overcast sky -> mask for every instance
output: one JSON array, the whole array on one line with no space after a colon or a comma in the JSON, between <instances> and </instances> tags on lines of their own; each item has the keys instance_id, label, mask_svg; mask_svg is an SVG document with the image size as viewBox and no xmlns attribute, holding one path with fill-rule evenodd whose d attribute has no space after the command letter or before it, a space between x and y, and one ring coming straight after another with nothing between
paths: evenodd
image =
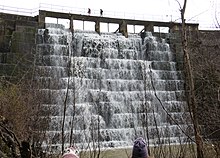
<instances>
[{"instance_id":1,"label":"overcast sky","mask_svg":"<svg viewBox=\"0 0 220 158\"><path fill-rule=\"evenodd\" d=\"M118 16L130 18L142 19L151 20L155 19L155 20L163 18L167 18L174 21L180 17L179 10L179 5L176 0L28 0L30 1L24 0L0 0L0 9L1 11L2 5L14 7L25 8L30 9L34 8L38 8L41 4L41 7L53 8L55 7L53 5L63 6L67 6L73 8L73 12L76 11L80 11L85 13L87 12L87 8L91 8L93 14L99 14L99 9L102 8L104 12L104 16ZM219 7L219 0L188 0L187 4L186 15L186 19L192 22L199 22L203 28L213 24L214 20L214 15ZM181 5L183 4L183 0L178 0ZM47 6L42 4L43 3L50 4Z\"/></svg>"}]
</instances>

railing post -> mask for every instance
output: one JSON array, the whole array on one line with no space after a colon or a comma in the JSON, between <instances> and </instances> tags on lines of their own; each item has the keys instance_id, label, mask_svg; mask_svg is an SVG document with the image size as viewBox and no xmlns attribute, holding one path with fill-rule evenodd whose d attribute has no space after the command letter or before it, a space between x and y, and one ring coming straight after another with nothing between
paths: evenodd
<instances>
[{"instance_id":1,"label":"railing post","mask_svg":"<svg viewBox=\"0 0 220 158\"><path fill-rule=\"evenodd\" d=\"M127 26L127 24L125 20L121 20L123 21L119 24L119 32L123 34L126 38L128 37Z\"/></svg>"},{"instance_id":2,"label":"railing post","mask_svg":"<svg viewBox=\"0 0 220 158\"><path fill-rule=\"evenodd\" d=\"M45 22L46 12L40 10L39 13L38 20L38 24L39 28L45 28Z\"/></svg>"},{"instance_id":3,"label":"railing post","mask_svg":"<svg viewBox=\"0 0 220 158\"><path fill-rule=\"evenodd\" d=\"M70 20L70 31L73 32L74 30L73 17L73 15L71 15Z\"/></svg>"},{"instance_id":4,"label":"railing post","mask_svg":"<svg viewBox=\"0 0 220 158\"><path fill-rule=\"evenodd\" d=\"M95 23L95 30L99 35L100 33L100 23L101 22L97 21Z\"/></svg>"},{"instance_id":5,"label":"railing post","mask_svg":"<svg viewBox=\"0 0 220 158\"><path fill-rule=\"evenodd\" d=\"M170 31L169 32L173 33L181 31L181 25L179 24L175 24L173 23L170 28Z\"/></svg>"},{"instance_id":6,"label":"railing post","mask_svg":"<svg viewBox=\"0 0 220 158\"><path fill-rule=\"evenodd\" d=\"M151 23L147 24L144 26L145 33L146 32L154 32L154 25Z\"/></svg>"}]
</instances>

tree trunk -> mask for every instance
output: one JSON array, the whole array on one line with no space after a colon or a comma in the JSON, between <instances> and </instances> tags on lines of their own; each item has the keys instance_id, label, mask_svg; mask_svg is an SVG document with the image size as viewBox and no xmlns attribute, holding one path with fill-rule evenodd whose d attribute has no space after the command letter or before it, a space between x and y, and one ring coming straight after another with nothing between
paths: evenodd
<instances>
[{"instance_id":1,"label":"tree trunk","mask_svg":"<svg viewBox=\"0 0 220 158\"><path fill-rule=\"evenodd\" d=\"M68 71L68 75L67 88L65 97L64 101L63 114L61 130L61 135L62 149L62 155L64 151L65 139L65 122L66 116L67 102L69 91L70 77L70 73L71 69L70 71L71 62L69 61L71 61L69 58Z\"/></svg>"},{"instance_id":2,"label":"tree trunk","mask_svg":"<svg viewBox=\"0 0 220 158\"><path fill-rule=\"evenodd\" d=\"M197 150L197 157L200 158L204 158L203 149L203 142L202 138L200 134L199 124L198 121L197 106L195 94L195 89L194 82L193 73L190 61L189 53L187 48L188 48L186 32L186 28L184 15L185 13L187 0L184 0L184 5L182 9L181 10L182 29L182 41L184 57L184 62L186 74L187 81L189 88L189 97L188 95L190 111L192 114L192 118L194 131L195 139Z\"/></svg>"}]
</instances>

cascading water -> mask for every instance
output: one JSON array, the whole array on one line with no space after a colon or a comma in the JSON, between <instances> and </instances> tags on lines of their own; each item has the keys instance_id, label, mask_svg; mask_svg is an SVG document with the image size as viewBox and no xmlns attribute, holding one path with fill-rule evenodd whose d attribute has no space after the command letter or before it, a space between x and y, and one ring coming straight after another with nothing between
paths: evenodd
<instances>
[{"instance_id":1,"label":"cascading water","mask_svg":"<svg viewBox=\"0 0 220 158\"><path fill-rule=\"evenodd\" d=\"M48 143L60 148L61 142L61 132L62 122L65 114L65 144L70 143L71 127L73 127L73 135L72 139L74 144L83 148L88 147L88 142L93 147L120 147L131 146L134 139L138 136L142 136L146 138L150 144L165 143L175 143L181 141L184 135L175 123L168 116L164 109L180 124L184 126L184 119L188 116L185 111L184 82L182 76L182 72L176 70L176 63L168 44L162 39L157 38L146 32L146 36L143 40L138 34L133 34L126 38L120 34L106 33L98 34L94 32L75 31L73 35L67 31L60 25L48 25L46 29L42 29L38 31L37 58L38 63L36 76L40 84L40 89L44 97L42 105L54 112L51 118L51 125L48 131Z\"/></svg>"}]
</instances>

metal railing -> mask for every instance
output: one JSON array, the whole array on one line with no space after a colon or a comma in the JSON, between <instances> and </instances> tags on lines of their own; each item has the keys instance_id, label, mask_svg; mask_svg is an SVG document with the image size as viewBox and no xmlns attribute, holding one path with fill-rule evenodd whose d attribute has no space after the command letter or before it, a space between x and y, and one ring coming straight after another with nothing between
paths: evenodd
<instances>
[{"instance_id":1,"label":"metal railing","mask_svg":"<svg viewBox=\"0 0 220 158\"><path fill-rule=\"evenodd\" d=\"M0 12L14 14L23 15L30 16L34 16L38 15L39 11L39 8L30 9L24 8L12 7L10 6L0 5Z\"/></svg>"},{"instance_id":2,"label":"metal railing","mask_svg":"<svg viewBox=\"0 0 220 158\"><path fill-rule=\"evenodd\" d=\"M114 11L104 10L103 17L120 18L137 20L141 20L156 21L166 22L173 21L177 21L181 19L177 16L167 15L157 14L159 15L151 14L139 14L135 13L123 12ZM88 15L88 8L84 8L70 7L57 5L42 3L39 5L39 9L42 10L52 11L59 12L70 13L77 14ZM100 16L100 10L95 9L91 8L91 16Z\"/></svg>"},{"instance_id":3,"label":"metal railing","mask_svg":"<svg viewBox=\"0 0 220 158\"><path fill-rule=\"evenodd\" d=\"M8 13L13 14L23 15L30 16L35 16L39 14L39 10L44 10L57 12L68 13L77 14L88 15L87 10L88 12L88 8L82 8L63 6L57 5L44 3L40 3L38 8L29 9L25 8L14 7L2 5L0 5L0 12ZM176 21L180 20L179 17L170 15L165 15L145 14L139 14L135 13L123 12L114 11L104 10L103 17L120 18L130 19L137 20L159 21L166 22L172 21ZM100 10L94 9L91 8L91 16L100 16Z\"/></svg>"},{"instance_id":4,"label":"metal railing","mask_svg":"<svg viewBox=\"0 0 220 158\"><path fill-rule=\"evenodd\" d=\"M50 4L45 3L41 3L40 2L39 7L31 9L15 7L0 5L0 12L1 12L20 15L33 16L39 15L39 10L44 10L58 12L76 14L88 15L87 10L88 12L88 8L81 8L65 6ZM103 17L120 18L138 20L154 21L169 22L181 22L181 20L179 16L169 15L170 14L165 15L159 14L158 15L152 14L139 14L135 13L123 12L114 11L104 10ZM91 16L100 16L100 10L95 9L91 8ZM209 24L206 24L203 22L200 23L204 26L201 28L209 29L207 28L213 29L213 26ZM192 20L194 19L187 18L185 19L190 19L190 20L186 22L190 23L199 23L198 19Z\"/></svg>"}]
</instances>

